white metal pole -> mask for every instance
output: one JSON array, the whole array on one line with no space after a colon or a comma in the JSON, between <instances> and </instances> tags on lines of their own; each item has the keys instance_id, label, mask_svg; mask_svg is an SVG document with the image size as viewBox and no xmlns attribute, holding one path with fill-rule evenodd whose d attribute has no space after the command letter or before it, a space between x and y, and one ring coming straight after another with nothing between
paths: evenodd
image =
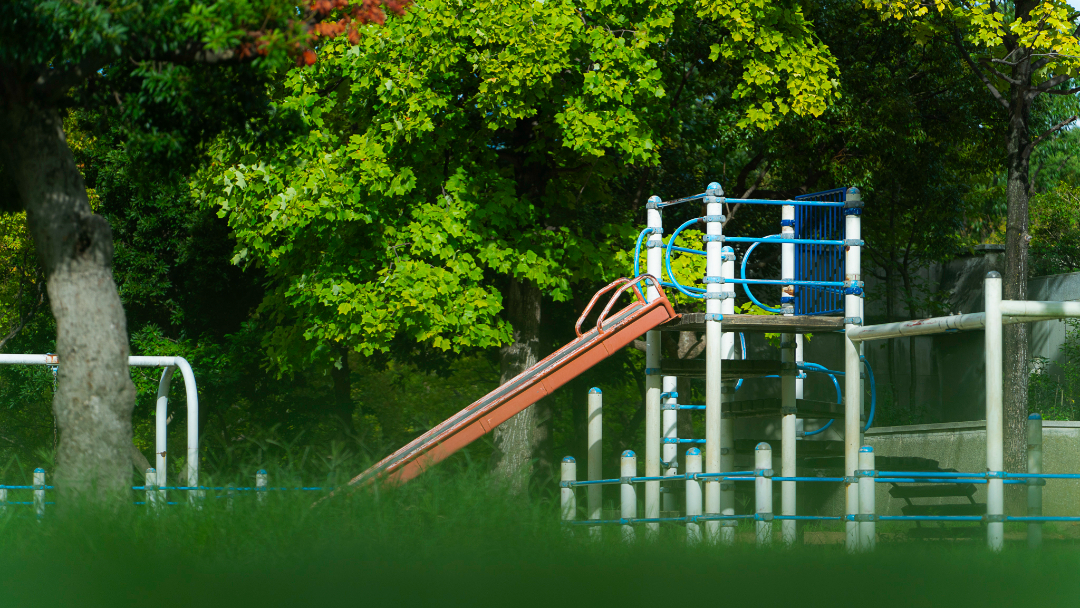
<instances>
[{"instance_id":1,"label":"white metal pole","mask_svg":"<svg viewBox=\"0 0 1080 608\"><path fill-rule=\"evenodd\" d=\"M876 546L875 497L875 479L873 475L875 468L875 455L872 446L862 446L859 453L859 475L858 480L860 515L862 516L859 521L860 547L861 551L872 551Z\"/></svg>"},{"instance_id":2,"label":"white metal pole","mask_svg":"<svg viewBox=\"0 0 1080 608\"><path fill-rule=\"evenodd\" d=\"M168 400L172 376L177 367L170 365L163 369L159 384L156 402L155 422L156 430L156 459L155 466L157 483L161 487L167 486L167 440Z\"/></svg>"},{"instance_id":3,"label":"white metal pole","mask_svg":"<svg viewBox=\"0 0 1080 608\"><path fill-rule=\"evenodd\" d=\"M768 443L762 442L755 447L755 514L756 542L758 546L766 546L772 543L772 519L773 515L772 498L772 452L771 447Z\"/></svg>"},{"instance_id":4,"label":"white metal pole","mask_svg":"<svg viewBox=\"0 0 1080 608\"><path fill-rule=\"evenodd\" d=\"M1037 413L1029 414L1027 430L1027 472L1033 474L1039 474L1043 472L1043 423L1041 415ZM1042 516L1043 488L1044 479L1029 479L1027 490L1027 516ZM1029 548L1036 549L1042 545L1042 522L1030 522L1028 526L1028 542Z\"/></svg>"},{"instance_id":5,"label":"white metal pole","mask_svg":"<svg viewBox=\"0 0 1080 608\"><path fill-rule=\"evenodd\" d=\"M660 372L661 360L661 331L651 330L646 333L646 380L645 413L645 477L659 477L661 473L661 395L662 389ZM654 196L649 199L647 206L647 227L654 229L647 241L647 272L658 279L662 278L662 220L658 205L660 198ZM660 514L660 481L645 482L645 518L658 518ZM646 527L646 538L655 539L659 532L659 523L648 523ZM651 301L658 297L659 293L654 285L649 284L647 298Z\"/></svg>"},{"instance_id":6,"label":"white metal pole","mask_svg":"<svg viewBox=\"0 0 1080 608\"><path fill-rule=\"evenodd\" d=\"M588 397L587 427L588 441L588 459L587 463L589 480L602 480L602 429L603 397L601 389L595 387L590 389ZM600 485L588 486L588 518L594 520L600 520L602 516L602 503L603 487ZM590 526L589 535L594 538L599 538L601 534L601 525Z\"/></svg>"},{"instance_id":7,"label":"white metal pole","mask_svg":"<svg viewBox=\"0 0 1080 608\"><path fill-rule=\"evenodd\" d=\"M690 546L697 544L701 541L701 532L700 525L691 518L702 514L702 496L701 481L693 478L686 478L686 515L688 519L686 524L687 542ZM702 472L702 464L701 451L696 447L688 449L685 455L686 460L685 467L687 475L691 475Z\"/></svg>"},{"instance_id":8,"label":"white metal pole","mask_svg":"<svg viewBox=\"0 0 1080 608\"><path fill-rule=\"evenodd\" d=\"M6 511L7 505L7 488L0 488L0 513Z\"/></svg>"},{"instance_id":9,"label":"white metal pole","mask_svg":"<svg viewBox=\"0 0 1080 608\"><path fill-rule=\"evenodd\" d=\"M796 334L786 333L781 335L781 470L784 477L796 476L797 386L797 347ZM783 280L795 280L795 245L791 243L781 244L781 275ZM796 482L784 481L781 485L781 509L783 515L796 515ZM781 232L782 238L791 239L795 238L795 205L783 205L782 210ZM795 286L789 284L782 287L781 306L785 316L794 316ZM784 519L781 523L781 537L784 544L789 546L794 544L796 537L796 521Z\"/></svg>"},{"instance_id":10,"label":"white metal pole","mask_svg":"<svg viewBox=\"0 0 1080 608\"><path fill-rule=\"evenodd\" d=\"M1000 274L993 271L987 274L984 285L986 325L985 331L986 381L986 400L987 468L988 475L987 492L987 525L988 545L992 551L1000 551L1003 545L1004 494L1003 473L1004 468L1003 447L1002 361L1002 328L1000 307L1002 288Z\"/></svg>"},{"instance_id":11,"label":"white metal pole","mask_svg":"<svg viewBox=\"0 0 1080 608\"><path fill-rule=\"evenodd\" d=\"M268 475L266 471L261 468L256 474L256 481L255 483L257 500L257 504L262 505L265 501L265 496L267 491Z\"/></svg>"},{"instance_id":12,"label":"white metal pole","mask_svg":"<svg viewBox=\"0 0 1080 608\"><path fill-rule=\"evenodd\" d=\"M730 415L731 403L735 400L736 382L732 380L722 380L721 392L720 472L734 472L734 422ZM719 482L720 492L720 514L733 516L735 512L735 482ZM732 247L726 246L722 248L723 257L722 274L726 279L735 277L735 253ZM728 297L720 301L723 314L733 314L735 303L735 283L724 283L722 291ZM720 522L720 543L730 545L735 542L736 520L732 519ZM735 332L722 332L722 359L732 361L735 357Z\"/></svg>"},{"instance_id":13,"label":"white metal pole","mask_svg":"<svg viewBox=\"0 0 1080 608\"><path fill-rule=\"evenodd\" d=\"M621 518L625 520L637 519L637 495L636 486L629 480L637 475L637 461L636 454L630 450L626 450L621 454L620 473L622 480L620 487ZM622 530L622 537L624 541L630 543L635 540L635 531L632 524L626 523L621 526Z\"/></svg>"},{"instance_id":14,"label":"white metal pole","mask_svg":"<svg viewBox=\"0 0 1080 608\"><path fill-rule=\"evenodd\" d=\"M45 509L45 473L44 469L39 467L34 470L33 475L33 485L34 505L36 517L39 519L43 518Z\"/></svg>"},{"instance_id":15,"label":"white metal pole","mask_svg":"<svg viewBox=\"0 0 1080 608\"><path fill-rule=\"evenodd\" d=\"M677 383L677 376L662 376L662 409L662 434L664 441L662 448L663 476L674 476L679 474L677 435L677 406L678 402ZM661 489L663 511L674 511L678 509L673 486L669 485Z\"/></svg>"},{"instance_id":16,"label":"white metal pole","mask_svg":"<svg viewBox=\"0 0 1080 608\"><path fill-rule=\"evenodd\" d=\"M859 514L859 501L858 487L854 477L858 464L859 449L861 445L861 419L860 368L859 351L856 345L849 340L844 340L845 368L844 388L845 410L845 515L855 515ZM845 212L845 240L849 243L845 247L845 286L844 290L845 330L849 331L862 325L861 286L861 248L858 244L861 238L861 213L863 204L858 188L849 188L846 195ZM846 547L849 552L858 551L858 521L845 521L846 531Z\"/></svg>"},{"instance_id":17,"label":"white metal pole","mask_svg":"<svg viewBox=\"0 0 1080 608\"><path fill-rule=\"evenodd\" d=\"M561 468L561 480L562 482L560 492L561 519L564 521L571 521L575 519L577 510L575 489L571 484L577 480L576 461L573 457L567 456L562 459Z\"/></svg>"},{"instance_id":18,"label":"white metal pole","mask_svg":"<svg viewBox=\"0 0 1080 608\"><path fill-rule=\"evenodd\" d=\"M708 185L705 199L706 207L706 233L705 237L706 265L706 313L705 318L706 340L706 388L705 469L707 473L721 473L721 447L720 443L722 408L722 360L723 356L721 319L722 315L723 279L723 191L718 183L713 182ZM716 478L710 478L705 485L705 514L716 514L720 512L721 482ZM711 544L719 541L720 521L706 521L706 538Z\"/></svg>"}]
</instances>

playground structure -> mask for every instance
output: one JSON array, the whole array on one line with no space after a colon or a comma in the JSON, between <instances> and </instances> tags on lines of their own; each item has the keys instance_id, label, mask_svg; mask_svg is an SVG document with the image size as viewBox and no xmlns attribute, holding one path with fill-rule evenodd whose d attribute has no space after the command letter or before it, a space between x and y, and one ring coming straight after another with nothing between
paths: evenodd
<instances>
[{"instance_id":1,"label":"playground structure","mask_svg":"<svg viewBox=\"0 0 1080 608\"><path fill-rule=\"evenodd\" d=\"M199 408L197 388L193 372L188 362L181 357L129 356L129 367L160 367L164 368L159 384L156 400L155 421L156 428L155 451L155 483L166 489L168 398L173 375L178 368L184 380L187 406L187 459L186 463L187 485L182 488L189 490L189 498L193 500L196 496L199 476ZM54 354L0 354L0 364L13 365L43 365L51 367L55 375L60 364L59 356ZM10 489L25 489L21 486L14 486ZM35 476L40 472L44 476L44 471L37 469ZM161 499L166 500L163 492Z\"/></svg>"},{"instance_id":2,"label":"playground structure","mask_svg":"<svg viewBox=\"0 0 1080 608\"><path fill-rule=\"evenodd\" d=\"M663 299L662 286L705 301L706 313L687 314L648 331L646 338L645 476L638 476L637 455L629 449L622 454L619 478L604 479L602 469L602 392L590 390L588 418L588 480L578 480L575 459L563 459L561 487L562 516L567 524L591 526L593 535L605 524L619 525L624 540L636 538L636 525L644 526L647 538L655 538L661 524L685 524L687 542L733 543L738 520L754 520L758 544L772 543L772 521L781 521L781 543L795 543L797 521L843 521L848 551L872 550L876 537L876 521L978 521L986 524L988 545L995 552L1003 547L1005 521L1028 522L1029 544L1039 545L1043 521L1080 521L1080 517L1041 515L1041 487L1047 479L1080 479L1080 474L1041 474L1042 420L1035 414L1028 421L1028 474L1004 472L1002 388L1002 325L1080 316L1080 302L1002 301L1000 275L992 271L985 279L985 312L870 326L863 325L860 223L863 206L858 189L839 189L786 200L738 199L739 204L781 205L781 235L757 238L724 236L723 190L713 182L705 193L666 202L652 196L646 206L647 225L636 241L635 264L646 236L646 274L635 271L635 280L667 275L667 280L649 281L646 299ZM868 341L985 328L986 380L986 469L985 473L876 471L873 448L863 445L862 434L873 420L873 403L864 427L863 344ZM987 514L980 516L903 515L878 517L875 512L875 483L901 484L987 484ZM796 471L797 440L821 431L798 430L810 418L843 418L844 477L798 477ZM701 368L661 359L660 331L705 332L705 405L678 404L677 377ZM734 419L753 416L781 417L781 475L774 476L772 447L763 441L755 447L753 470L735 471ZM796 490L799 483L841 484L846 502L842 516L797 515ZM802 333L844 331L844 371L832 371L802 360ZM834 413L802 398L802 370L843 376L842 413ZM760 330L782 334L780 362L735 360L735 333ZM747 279L746 258L762 242L781 245L781 279ZM742 379L755 376L779 376L781 397L778 404L736 401L735 393ZM661 209L698 199L706 205L706 215L683 223L664 244ZM705 256L704 288L682 285L671 269L671 252ZM705 439L678 438L675 433L678 410L705 411ZM1029 513L1025 516L1004 515L1005 484L1027 484ZM601 486L620 485L620 518L602 520ZM705 222L704 251L676 246L676 238L683 228ZM751 301L776 316L734 315L735 285L742 285ZM754 481L754 513L735 514L735 483ZM753 285L780 287L781 309L763 305L749 289ZM588 486L587 519L577 520L576 487ZM744 254L740 276L735 277L735 252L726 242L752 244ZM677 508L673 483L685 483L685 515L671 516ZM683 473L677 461L678 444L704 444L686 451ZM773 483L780 482L781 513L773 513ZM638 487L644 485L644 517L638 517Z\"/></svg>"}]
</instances>

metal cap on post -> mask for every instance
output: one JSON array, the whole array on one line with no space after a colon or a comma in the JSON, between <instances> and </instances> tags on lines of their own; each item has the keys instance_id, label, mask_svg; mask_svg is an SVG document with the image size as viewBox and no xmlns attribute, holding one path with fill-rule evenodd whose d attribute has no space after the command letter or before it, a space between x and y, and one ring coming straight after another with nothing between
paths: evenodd
<instances>
[{"instance_id":1,"label":"metal cap on post","mask_svg":"<svg viewBox=\"0 0 1080 608\"><path fill-rule=\"evenodd\" d=\"M987 536L989 549L999 552L1003 547L1004 479L995 475L1004 471L1003 447L1002 350L1002 327L1001 302L1002 286L1001 275L995 270L986 275L984 284L985 322L986 435L987 471L989 475L987 482Z\"/></svg>"},{"instance_id":2,"label":"metal cap on post","mask_svg":"<svg viewBox=\"0 0 1080 608\"><path fill-rule=\"evenodd\" d=\"M1043 421L1041 415L1037 413L1029 414L1027 426L1027 473L1032 474L1043 474ZM1029 479L1027 489L1027 516L1043 516L1043 479ZM1036 549L1040 547L1042 542L1042 522L1030 522L1028 526L1027 535L1029 548Z\"/></svg>"},{"instance_id":3,"label":"metal cap on post","mask_svg":"<svg viewBox=\"0 0 1080 608\"><path fill-rule=\"evenodd\" d=\"M627 450L622 453L620 461L620 475L623 481L620 485L621 518L626 522L622 526L622 539L629 544L635 540L635 531L629 520L637 519L637 497L636 486L629 480L637 475L637 456L632 450Z\"/></svg>"},{"instance_id":4,"label":"metal cap on post","mask_svg":"<svg viewBox=\"0 0 1080 608\"><path fill-rule=\"evenodd\" d=\"M577 481L576 461L573 457L567 456L562 459L561 466L561 480L560 497L561 517L562 521L571 521L575 519L577 510L575 490L572 483Z\"/></svg>"}]
</instances>

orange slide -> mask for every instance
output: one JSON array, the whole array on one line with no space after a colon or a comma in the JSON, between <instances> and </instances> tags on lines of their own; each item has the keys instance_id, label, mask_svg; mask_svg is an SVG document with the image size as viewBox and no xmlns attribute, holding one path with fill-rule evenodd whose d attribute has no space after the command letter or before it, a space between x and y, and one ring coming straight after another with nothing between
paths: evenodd
<instances>
[{"instance_id":1,"label":"orange slide","mask_svg":"<svg viewBox=\"0 0 1080 608\"><path fill-rule=\"evenodd\" d=\"M351 480L349 486L365 485L378 480L393 483L403 483L419 475L427 468L441 461L477 439L650 330L678 316L654 277L647 275L637 280L621 278L604 287L595 294L576 324L576 339L419 437ZM600 315L595 327L582 334L581 325L600 297L617 288ZM608 314L621 293L631 288L636 299L608 320ZM641 280L653 283L659 292L659 297L647 303L638 286Z\"/></svg>"}]
</instances>

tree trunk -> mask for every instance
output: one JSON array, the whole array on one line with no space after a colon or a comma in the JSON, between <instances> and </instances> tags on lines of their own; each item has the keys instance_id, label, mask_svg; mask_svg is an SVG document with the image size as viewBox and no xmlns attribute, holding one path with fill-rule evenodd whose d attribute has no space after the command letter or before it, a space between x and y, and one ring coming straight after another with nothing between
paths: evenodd
<instances>
[{"instance_id":1,"label":"tree trunk","mask_svg":"<svg viewBox=\"0 0 1080 608\"><path fill-rule=\"evenodd\" d=\"M351 395L351 377L349 365L349 349L343 345L337 343L333 348L336 360L329 370L333 382L334 402L334 408L333 415L339 424L343 435L351 439L356 438L356 431L353 419L355 412L355 404Z\"/></svg>"},{"instance_id":2,"label":"tree trunk","mask_svg":"<svg viewBox=\"0 0 1080 608\"><path fill-rule=\"evenodd\" d=\"M1003 299L1026 299L1028 272L1028 196L1030 141L1030 102L1027 97L1031 82L1030 59L1022 61L1014 70L1013 76L1023 84L1011 87L1010 106L1007 134L1007 182L1006 187L1007 209L1005 266L1003 280ZM1028 324L1016 324L1003 327L1004 365L1004 453L1006 470L1026 473L1027 386L1029 373Z\"/></svg>"},{"instance_id":3,"label":"tree trunk","mask_svg":"<svg viewBox=\"0 0 1080 608\"><path fill-rule=\"evenodd\" d=\"M543 399L494 429L493 471L508 481L511 493L520 494L527 489L529 481L534 477L540 478L551 472L550 442L551 438L551 411ZM513 327L513 341L501 350L501 373L500 384L504 384L540 360L540 337L541 293L534 283L514 278L504 293L504 308L507 319Z\"/></svg>"},{"instance_id":4,"label":"tree trunk","mask_svg":"<svg viewBox=\"0 0 1080 608\"><path fill-rule=\"evenodd\" d=\"M111 231L105 219L92 213L82 177L66 142L61 118L55 110L12 104L0 111L0 161L14 182L46 274L50 305L57 324L57 349L60 359L58 386L52 405L60 432L55 480L63 496L78 494L100 500L130 494L132 475L132 438L131 415L136 397L128 366L129 345L124 311L111 273L113 250Z\"/></svg>"}]
</instances>

